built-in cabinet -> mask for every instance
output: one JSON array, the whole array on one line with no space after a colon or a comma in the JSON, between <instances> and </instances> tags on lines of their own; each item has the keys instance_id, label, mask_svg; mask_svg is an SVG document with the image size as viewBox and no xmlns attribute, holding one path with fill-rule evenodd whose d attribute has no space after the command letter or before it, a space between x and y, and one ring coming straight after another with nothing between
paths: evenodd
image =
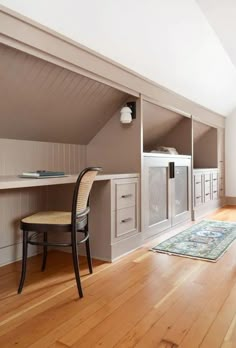
<instances>
[{"instance_id":1,"label":"built-in cabinet","mask_svg":"<svg viewBox=\"0 0 236 348\"><path fill-rule=\"evenodd\" d=\"M140 230L139 197L139 176L135 174L120 175L116 174L111 180L106 180L97 182L93 185L91 197L91 209L89 222L92 254L95 258L112 261L140 246L142 241Z\"/></svg>"},{"instance_id":2,"label":"built-in cabinet","mask_svg":"<svg viewBox=\"0 0 236 348\"><path fill-rule=\"evenodd\" d=\"M158 154L144 154L143 162L144 166L143 175L143 225L145 233L145 239L153 235L154 235L191 218L191 156L170 156Z\"/></svg>"},{"instance_id":3,"label":"built-in cabinet","mask_svg":"<svg viewBox=\"0 0 236 348\"><path fill-rule=\"evenodd\" d=\"M219 170L214 168L215 169L197 169L193 171L193 176L194 198L194 208L196 208L200 207L204 205L206 210L206 204L213 201L218 200L220 196L219 177Z\"/></svg>"},{"instance_id":4,"label":"built-in cabinet","mask_svg":"<svg viewBox=\"0 0 236 348\"><path fill-rule=\"evenodd\" d=\"M225 188L224 171L224 129L211 126L195 120L193 120L193 215L194 219L198 218L219 207L224 205Z\"/></svg>"}]
</instances>

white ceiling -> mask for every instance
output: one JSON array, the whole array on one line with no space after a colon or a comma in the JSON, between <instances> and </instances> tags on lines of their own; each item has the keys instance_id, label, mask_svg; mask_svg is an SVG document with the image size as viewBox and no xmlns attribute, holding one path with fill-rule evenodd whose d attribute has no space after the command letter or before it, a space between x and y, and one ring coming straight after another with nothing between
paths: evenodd
<instances>
[{"instance_id":1,"label":"white ceiling","mask_svg":"<svg viewBox=\"0 0 236 348\"><path fill-rule=\"evenodd\" d=\"M1 4L13 9L71 38L132 69L158 83L214 111L226 116L236 107L236 42L233 37L233 32L235 13L235 0L116 0L59 0L42 0L38 1L18 0L0 0Z\"/></svg>"},{"instance_id":2,"label":"white ceiling","mask_svg":"<svg viewBox=\"0 0 236 348\"><path fill-rule=\"evenodd\" d=\"M222 45L227 52L232 62L236 66L236 41L235 37L236 29L236 0L196 0L207 19L209 23L214 30L220 40Z\"/></svg>"}]
</instances>

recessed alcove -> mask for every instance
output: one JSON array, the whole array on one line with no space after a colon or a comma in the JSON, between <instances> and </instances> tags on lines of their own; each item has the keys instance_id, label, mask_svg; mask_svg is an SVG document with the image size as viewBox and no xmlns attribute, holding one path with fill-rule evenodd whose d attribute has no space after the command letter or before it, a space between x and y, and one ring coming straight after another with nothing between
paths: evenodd
<instances>
[{"instance_id":1,"label":"recessed alcove","mask_svg":"<svg viewBox=\"0 0 236 348\"><path fill-rule=\"evenodd\" d=\"M193 122L193 166L195 169L202 168L217 168L217 128L211 126L195 120Z\"/></svg>"},{"instance_id":2,"label":"recessed alcove","mask_svg":"<svg viewBox=\"0 0 236 348\"><path fill-rule=\"evenodd\" d=\"M130 96L126 93L113 87L74 72L29 54L10 47L0 43L0 74L2 82L0 86L1 94L0 117L1 126L0 131L0 138L40 141L47 142L87 145L94 136L99 132L106 123L121 107L126 102Z\"/></svg>"},{"instance_id":3,"label":"recessed alcove","mask_svg":"<svg viewBox=\"0 0 236 348\"><path fill-rule=\"evenodd\" d=\"M143 106L143 152L150 152L157 149L160 146L169 147L173 147L177 150L178 154L187 155L191 155L191 118L171 110L147 101L144 101Z\"/></svg>"}]
</instances>

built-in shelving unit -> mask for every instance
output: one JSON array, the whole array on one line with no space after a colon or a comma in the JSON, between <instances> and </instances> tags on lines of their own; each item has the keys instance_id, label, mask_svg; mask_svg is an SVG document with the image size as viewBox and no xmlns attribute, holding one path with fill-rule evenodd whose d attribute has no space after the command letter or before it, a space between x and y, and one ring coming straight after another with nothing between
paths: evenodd
<instances>
[{"instance_id":1,"label":"built-in shelving unit","mask_svg":"<svg viewBox=\"0 0 236 348\"><path fill-rule=\"evenodd\" d=\"M143 107L143 148L144 152L149 152L156 149L160 146L169 147L174 147L180 155L191 155L191 118L185 116L180 113L171 110L150 102L144 100Z\"/></svg>"},{"instance_id":2,"label":"built-in shelving unit","mask_svg":"<svg viewBox=\"0 0 236 348\"><path fill-rule=\"evenodd\" d=\"M217 128L208 125L198 121L193 120L193 168L217 168L218 163L217 162Z\"/></svg>"},{"instance_id":3,"label":"built-in shelving unit","mask_svg":"<svg viewBox=\"0 0 236 348\"><path fill-rule=\"evenodd\" d=\"M203 123L193 119L193 212L194 218L204 215L209 211L213 210L224 204L224 139L223 130Z\"/></svg>"}]
</instances>

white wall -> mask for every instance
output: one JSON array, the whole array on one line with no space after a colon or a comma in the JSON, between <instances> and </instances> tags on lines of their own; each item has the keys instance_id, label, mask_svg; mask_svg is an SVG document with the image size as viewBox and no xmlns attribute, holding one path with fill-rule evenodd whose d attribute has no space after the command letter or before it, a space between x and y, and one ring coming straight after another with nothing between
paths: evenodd
<instances>
[{"instance_id":1,"label":"white wall","mask_svg":"<svg viewBox=\"0 0 236 348\"><path fill-rule=\"evenodd\" d=\"M200 8L194 0L70 0L42 0L38 1L20 0L0 0L0 3L17 11L103 54L166 87L196 102L224 115L228 114L236 105L236 70L222 46L215 33L208 23Z\"/></svg>"},{"instance_id":2,"label":"white wall","mask_svg":"<svg viewBox=\"0 0 236 348\"><path fill-rule=\"evenodd\" d=\"M232 197L236 197L236 108L233 113L226 119L226 132L225 136L226 142L225 147L226 145L226 162L226 196Z\"/></svg>"}]
</instances>

